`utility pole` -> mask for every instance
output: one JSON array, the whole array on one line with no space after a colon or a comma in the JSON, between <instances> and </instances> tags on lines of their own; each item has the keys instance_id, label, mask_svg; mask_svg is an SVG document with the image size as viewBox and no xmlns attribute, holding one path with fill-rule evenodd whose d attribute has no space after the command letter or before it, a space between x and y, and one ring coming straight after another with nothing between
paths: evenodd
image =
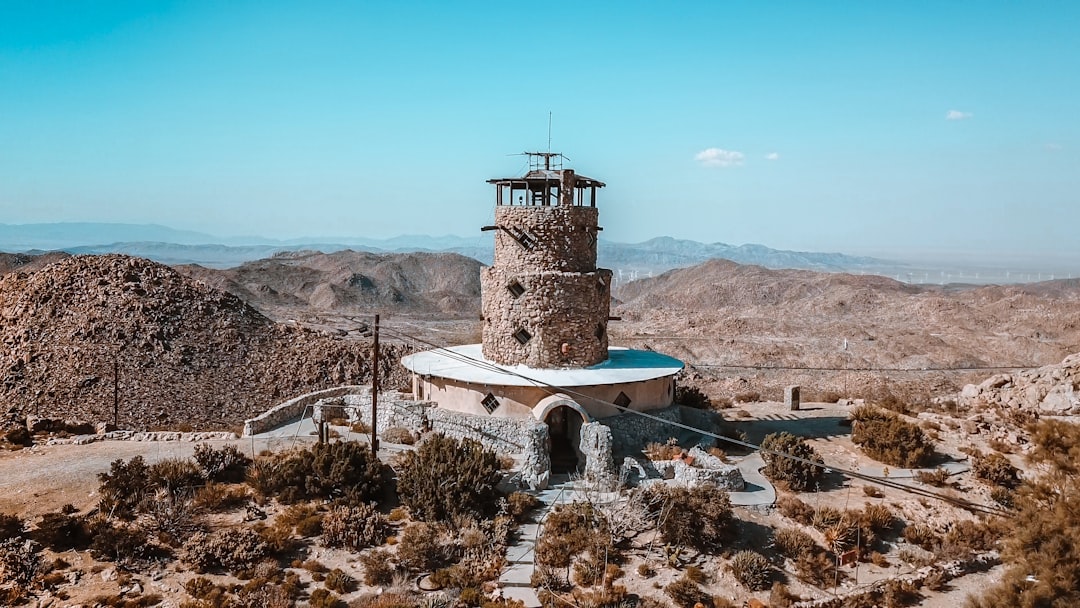
<instances>
[{"instance_id":1,"label":"utility pole","mask_svg":"<svg viewBox=\"0 0 1080 608\"><path fill-rule=\"evenodd\" d=\"M119 366L118 364L119 348L118 345L113 354L113 378L114 382L113 399L114 421L114 427L119 430Z\"/></svg>"},{"instance_id":2,"label":"utility pole","mask_svg":"<svg viewBox=\"0 0 1080 608\"><path fill-rule=\"evenodd\" d=\"M377 409L379 386L379 331L380 317L377 313L374 318L373 335L373 346L372 369L373 373L371 398L372 398L371 441L372 455L377 458L378 449L379 445L377 431Z\"/></svg>"}]
</instances>

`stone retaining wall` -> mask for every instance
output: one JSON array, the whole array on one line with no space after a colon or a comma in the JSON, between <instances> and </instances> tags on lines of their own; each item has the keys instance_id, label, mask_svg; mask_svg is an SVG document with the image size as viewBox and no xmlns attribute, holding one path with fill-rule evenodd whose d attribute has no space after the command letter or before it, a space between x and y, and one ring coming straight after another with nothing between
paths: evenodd
<instances>
[{"instance_id":1,"label":"stone retaining wall","mask_svg":"<svg viewBox=\"0 0 1080 608\"><path fill-rule=\"evenodd\" d=\"M598 420L611 428L613 439L613 455L620 462L624 456L640 457L642 450L648 442L663 443L667 438L687 436L690 432L670 425L659 420L655 420L634 414L627 414L603 418ZM715 433L721 417L713 412L675 405L664 409L650 410L648 414L667 422L681 423Z\"/></svg>"},{"instance_id":2,"label":"stone retaining wall","mask_svg":"<svg viewBox=\"0 0 1080 608\"><path fill-rule=\"evenodd\" d=\"M326 389L305 394L291 399L276 406L254 418L245 421L242 436L247 437L274 429L300 417L303 413L306 407L313 405L321 399L337 397L366 390L370 391L369 387L350 385Z\"/></svg>"}]
</instances>

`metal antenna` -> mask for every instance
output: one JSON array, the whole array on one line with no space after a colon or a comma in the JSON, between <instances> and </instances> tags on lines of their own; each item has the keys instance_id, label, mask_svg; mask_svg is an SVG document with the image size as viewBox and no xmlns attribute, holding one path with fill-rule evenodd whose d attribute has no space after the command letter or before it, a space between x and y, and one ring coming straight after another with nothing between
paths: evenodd
<instances>
[{"instance_id":1,"label":"metal antenna","mask_svg":"<svg viewBox=\"0 0 1080 608\"><path fill-rule=\"evenodd\" d=\"M552 113L553 112L549 111L548 132L548 139L547 152L550 153L551 151L551 135L552 117Z\"/></svg>"}]
</instances>

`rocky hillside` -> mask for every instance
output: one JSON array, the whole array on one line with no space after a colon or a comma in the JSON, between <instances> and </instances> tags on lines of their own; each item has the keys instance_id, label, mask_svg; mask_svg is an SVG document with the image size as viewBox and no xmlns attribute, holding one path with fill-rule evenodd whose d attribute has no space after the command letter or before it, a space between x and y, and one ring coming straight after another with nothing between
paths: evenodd
<instances>
[{"instance_id":1,"label":"rocky hillside","mask_svg":"<svg viewBox=\"0 0 1080 608\"><path fill-rule=\"evenodd\" d=\"M1074 354L1065 358L1061 363L1015 373L993 375L979 384L967 384L956 399L961 406L972 408L987 407L1001 407L1015 409L1031 410L1050 415L1065 415L1080 414L1080 394L1076 393L1080 385L1080 354Z\"/></svg>"},{"instance_id":2,"label":"rocky hillside","mask_svg":"<svg viewBox=\"0 0 1080 608\"><path fill-rule=\"evenodd\" d=\"M317 252L284 252L269 258L245 263L233 269L214 270L192 265L176 267L179 271L236 295L260 310L276 316L298 308L313 312L347 314L382 309L392 309L395 315L424 315L445 318L476 318L480 307L480 262L460 255L442 253L378 254L346 250L328 254Z\"/></svg>"},{"instance_id":3,"label":"rocky hillside","mask_svg":"<svg viewBox=\"0 0 1080 608\"><path fill-rule=\"evenodd\" d=\"M275 323L234 295L189 278L168 267L147 260L117 255L69 257L31 273L8 273L0 281L0 407L22 413L112 422L114 387L118 388L120 426L130 428L174 427L188 424L198 429L231 428L281 400L312 390L342 384L367 382L370 377L370 345ZM396 362L401 353L393 345L383 350L388 360ZM382 366L388 373L401 374L399 365ZM391 385L403 379L389 378Z\"/></svg>"},{"instance_id":4,"label":"rocky hillside","mask_svg":"<svg viewBox=\"0 0 1080 608\"><path fill-rule=\"evenodd\" d=\"M44 254L6 253L0 251L0 276L12 272L32 272L54 262L68 257L68 254L61 252L51 252Z\"/></svg>"}]
</instances>

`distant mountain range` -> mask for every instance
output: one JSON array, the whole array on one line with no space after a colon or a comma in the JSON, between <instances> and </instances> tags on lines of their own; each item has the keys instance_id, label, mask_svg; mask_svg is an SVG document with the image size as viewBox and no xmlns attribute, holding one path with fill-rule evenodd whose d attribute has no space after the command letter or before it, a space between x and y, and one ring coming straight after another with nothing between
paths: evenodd
<instances>
[{"instance_id":1,"label":"distant mountain range","mask_svg":"<svg viewBox=\"0 0 1080 608\"><path fill-rule=\"evenodd\" d=\"M317 237L283 240L254 237L219 237L198 232L177 230L165 226L104 223L53 223L49 224L0 225L0 251L17 252L62 250L72 254L123 253L169 264L198 264L210 267L225 268L287 252L309 250L327 253L348 249L378 253L404 253L420 251L457 253L490 265L493 255L493 242L490 236L475 237L407 235L386 239L354 237ZM659 237L640 243L618 243L601 240L598 248L599 266L615 269L625 279L647 276L717 258L774 268L791 268L829 271L880 272L900 266L898 262L834 253L785 251L754 244L736 246L722 243L703 243L666 237Z\"/></svg>"}]
</instances>

